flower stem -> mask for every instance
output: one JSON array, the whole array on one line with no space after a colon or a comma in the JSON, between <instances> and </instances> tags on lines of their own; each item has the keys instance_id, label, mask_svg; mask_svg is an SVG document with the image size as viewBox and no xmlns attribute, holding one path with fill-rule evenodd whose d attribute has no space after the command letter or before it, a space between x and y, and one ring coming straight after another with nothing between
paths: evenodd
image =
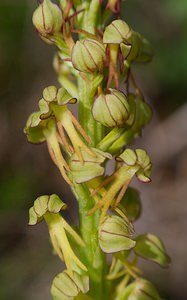
<instances>
[{"instance_id":1,"label":"flower stem","mask_svg":"<svg viewBox=\"0 0 187 300\"><path fill-rule=\"evenodd\" d=\"M90 193L86 185L82 184L75 184L73 188L73 192L78 200L79 210L80 228L83 240L86 244L86 248L82 248L82 254L84 258L84 263L89 271L90 281L90 295L96 300L105 299L109 299L106 292L105 282L104 278L106 277L107 271L107 266L105 256L100 249L98 242L98 228L100 215L100 211L95 213L90 216L87 215L87 213L91 208L94 204L94 199L90 195Z\"/></svg>"},{"instance_id":2,"label":"flower stem","mask_svg":"<svg viewBox=\"0 0 187 300\"><path fill-rule=\"evenodd\" d=\"M103 78L102 75L94 75L93 78L82 78L80 75L78 78L79 108L79 121L82 126L90 138L92 142L92 146L96 146L102 138L103 136L103 126L94 120L92 114L92 106L94 101L94 97L98 87L102 81Z\"/></svg>"}]
</instances>

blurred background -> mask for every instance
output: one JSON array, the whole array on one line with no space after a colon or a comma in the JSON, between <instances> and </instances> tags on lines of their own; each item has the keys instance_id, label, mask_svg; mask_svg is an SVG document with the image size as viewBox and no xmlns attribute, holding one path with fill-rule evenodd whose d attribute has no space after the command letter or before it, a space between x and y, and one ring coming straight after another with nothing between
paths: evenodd
<instances>
[{"instance_id":1,"label":"blurred background","mask_svg":"<svg viewBox=\"0 0 187 300\"><path fill-rule=\"evenodd\" d=\"M50 159L45 145L34 146L28 143L22 129L29 114L36 109L43 88L52 84L57 84L56 77L52 67L52 60L55 49L51 46L46 45L38 38L31 21L33 11L37 4L35 0L0 0L0 96L1 100L0 121L0 267L0 300L28 300L51 299L49 291L51 282L54 277L63 267L57 257L53 255L46 227L42 223L34 228L28 227L28 209L38 195L56 193L63 199L69 203L70 210L67 216L72 221L77 217L73 209L75 201ZM138 184L136 180L133 184L140 189L143 203L143 212L140 220L134 224L136 231L140 233L149 232L156 234L163 240L172 259L172 263L169 269L163 270L156 265L142 261L141 264L146 276L152 279L165 299L180 300L187 300L186 270L187 266L187 239L186 235L187 221L187 108L186 100L187 92L187 0L129 0L122 4L122 14L124 18L133 28L141 33L151 41L155 52L154 61L148 65L139 66L135 67L135 76L148 100L153 107L154 115L152 122L143 132L143 138L136 141L135 145L139 147L145 147L152 158L153 166L152 181L149 185Z\"/></svg>"}]
</instances>

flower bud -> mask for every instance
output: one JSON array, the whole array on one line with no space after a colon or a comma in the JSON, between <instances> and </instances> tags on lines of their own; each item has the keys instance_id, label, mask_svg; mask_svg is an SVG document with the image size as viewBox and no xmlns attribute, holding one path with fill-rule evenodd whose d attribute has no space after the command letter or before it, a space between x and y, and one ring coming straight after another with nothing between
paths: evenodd
<instances>
[{"instance_id":1,"label":"flower bud","mask_svg":"<svg viewBox=\"0 0 187 300\"><path fill-rule=\"evenodd\" d=\"M112 216L106 218L99 228L99 244L102 250L106 253L111 253L120 251L124 250L128 250L134 247L136 243L136 242L131 239L131 237L134 232L134 230L131 224L127 222L120 217L116 216Z\"/></svg>"},{"instance_id":2,"label":"flower bud","mask_svg":"<svg viewBox=\"0 0 187 300\"><path fill-rule=\"evenodd\" d=\"M126 96L121 92L117 90L113 89L109 89L109 92L106 94L100 94L95 100L92 110L93 116L95 120L108 127L123 126L128 118L129 116L129 105Z\"/></svg>"},{"instance_id":3,"label":"flower bud","mask_svg":"<svg viewBox=\"0 0 187 300\"><path fill-rule=\"evenodd\" d=\"M43 1L35 11L33 15L33 23L34 25L41 35L58 32L61 30L63 20L62 15L62 13L60 9L57 5L53 3L49 0L43 0Z\"/></svg>"},{"instance_id":4,"label":"flower bud","mask_svg":"<svg viewBox=\"0 0 187 300\"><path fill-rule=\"evenodd\" d=\"M51 293L54 299L66 300L70 300L75 299L75 297L81 292L86 294L89 290L89 277L84 275L79 275L78 273L74 272L73 273L73 278L71 278L66 270L65 270L54 278L51 289Z\"/></svg>"},{"instance_id":5,"label":"flower bud","mask_svg":"<svg viewBox=\"0 0 187 300\"><path fill-rule=\"evenodd\" d=\"M106 61L105 48L103 44L95 40L91 39L86 39L81 41L77 41L72 51L72 63L75 69L76 69L82 72L88 73L92 73L96 72L97 73L101 73L106 63Z\"/></svg>"},{"instance_id":6,"label":"flower bud","mask_svg":"<svg viewBox=\"0 0 187 300\"><path fill-rule=\"evenodd\" d=\"M123 291L119 298L117 296L117 299L127 300L131 299L132 300L161 300L160 296L159 296L158 292L152 283L144 279L137 279L126 287L125 288L124 293Z\"/></svg>"},{"instance_id":7,"label":"flower bud","mask_svg":"<svg viewBox=\"0 0 187 300\"><path fill-rule=\"evenodd\" d=\"M152 234L145 234L141 235L136 238L136 242L135 253L140 256L151 261L155 262L159 264L163 267L167 267L170 262L170 259L166 252L165 248L162 242L159 238Z\"/></svg>"},{"instance_id":8,"label":"flower bud","mask_svg":"<svg viewBox=\"0 0 187 300\"><path fill-rule=\"evenodd\" d=\"M103 43L106 44L120 44L126 42L128 43L128 39L131 34L131 31L127 23L119 19L120 20L114 20L111 24L107 26L104 32L103 39Z\"/></svg>"}]
</instances>

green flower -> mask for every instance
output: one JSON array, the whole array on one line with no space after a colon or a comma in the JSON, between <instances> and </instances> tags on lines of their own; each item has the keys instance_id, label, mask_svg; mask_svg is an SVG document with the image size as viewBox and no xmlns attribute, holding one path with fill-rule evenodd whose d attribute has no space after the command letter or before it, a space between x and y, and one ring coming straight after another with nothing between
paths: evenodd
<instances>
[{"instance_id":1,"label":"green flower","mask_svg":"<svg viewBox=\"0 0 187 300\"><path fill-rule=\"evenodd\" d=\"M46 141L47 143L50 154L54 162L58 167L62 175L67 182L71 184L66 172L69 171L69 167L62 155L61 150L59 143L60 143L65 151L70 154L75 153L78 157L81 163L84 164L82 152L87 152L90 156L94 157L96 156L95 152L88 147L82 139L82 136L89 144L90 142L89 138L79 123L68 108L67 105L69 103L75 103L76 99L69 94L66 89L62 88L57 89L55 86L49 86L43 90L43 98L39 102L39 111L31 114L26 124L24 131L26 134L29 141L34 143L38 143Z\"/></svg>"},{"instance_id":2,"label":"green flower","mask_svg":"<svg viewBox=\"0 0 187 300\"><path fill-rule=\"evenodd\" d=\"M57 195L54 194L50 196L45 195L37 198L34 203L33 207L30 208L29 213L29 225L35 225L43 219L45 219L46 223L47 223L51 240L53 246L60 259L64 260L69 274L73 278L73 270L78 268L87 272L87 268L83 264L77 257L73 251L67 238L66 231L70 234L81 247L84 247L84 243L77 233L76 233L60 214L59 215L60 210L64 209L68 206L64 203L63 203Z\"/></svg>"},{"instance_id":3,"label":"green flower","mask_svg":"<svg viewBox=\"0 0 187 300\"><path fill-rule=\"evenodd\" d=\"M66 162L62 155L60 147L58 140L56 123L53 116L50 119L49 117L51 114L50 110L44 105L42 105L46 103L42 99L39 104L41 109L41 106L43 106L43 109L37 112L32 113L29 117L26 124L26 128L25 126L24 131L26 134L29 142L37 144L46 141L48 146L49 152L54 162L58 167L61 173L61 174L66 181L67 183L72 184L67 175L68 170L69 172L69 167Z\"/></svg>"},{"instance_id":4,"label":"green flower","mask_svg":"<svg viewBox=\"0 0 187 300\"><path fill-rule=\"evenodd\" d=\"M100 185L95 189L94 195L98 193L102 196L102 199L98 201L96 199L96 205L89 211L89 215L98 209L98 208L102 208L101 219L101 223L104 219L104 217L111 204L113 208L116 208L124 195L134 175L138 176L138 179L144 182L149 182L150 178L151 164L150 159L145 150L139 149L134 150L126 149L120 156L115 159L122 163L122 166L110 176ZM104 192L103 188L109 183L113 182L105 192Z\"/></svg>"}]
</instances>

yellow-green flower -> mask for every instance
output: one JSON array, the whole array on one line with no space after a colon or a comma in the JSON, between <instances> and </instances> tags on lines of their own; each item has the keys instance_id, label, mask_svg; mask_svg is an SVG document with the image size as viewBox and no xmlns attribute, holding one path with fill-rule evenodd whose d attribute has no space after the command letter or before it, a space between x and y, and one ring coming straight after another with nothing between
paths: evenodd
<instances>
[{"instance_id":1,"label":"yellow-green flower","mask_svg":"<svg viewBox=\"0 0 187 300\"><path fill-rule=\"evenodd\" d=\"M102 197L102 199L98 201L96 197L96 205L90 210L89 215L95 211L99 208L102 208L101 218L101 222L102 222L107 211L111 204L115 208L119 203L124 195L135 173L139 180L145 182L149 182L150 178L151 164L150 159L145 150L139 149L134 150L126 149L120 156L115 158L122 163L122 166L110 176L100 185L95 190L94 194L99 193ZM107 185L107 184L112 182L107 191L102 188Z\"/></svg>"},{"instance_id":2,"label":"yellow-green flower","mask_svg":"<svg viewBox=\"0 0 187 300\"><path fill-rule=\"evenodd\" d=\"M54 194L50 196L46 195L37 198L34 203L33 207L30 208L29 213L29 225L35 225L44 218L48 226L50 238L55 251L58 255L61 260L65 261L68 273L73 278L73 270L78 268L82 270L87 271L87 269L84 265L78 258L73 251L67 237L66 232L70 234L81 247L85 246L83 241L79 236L71 227L60 214L59 215L60 210L64 209L68 206L64 203L63 203L57 195Z\"/></svg>"}]
</instances>

